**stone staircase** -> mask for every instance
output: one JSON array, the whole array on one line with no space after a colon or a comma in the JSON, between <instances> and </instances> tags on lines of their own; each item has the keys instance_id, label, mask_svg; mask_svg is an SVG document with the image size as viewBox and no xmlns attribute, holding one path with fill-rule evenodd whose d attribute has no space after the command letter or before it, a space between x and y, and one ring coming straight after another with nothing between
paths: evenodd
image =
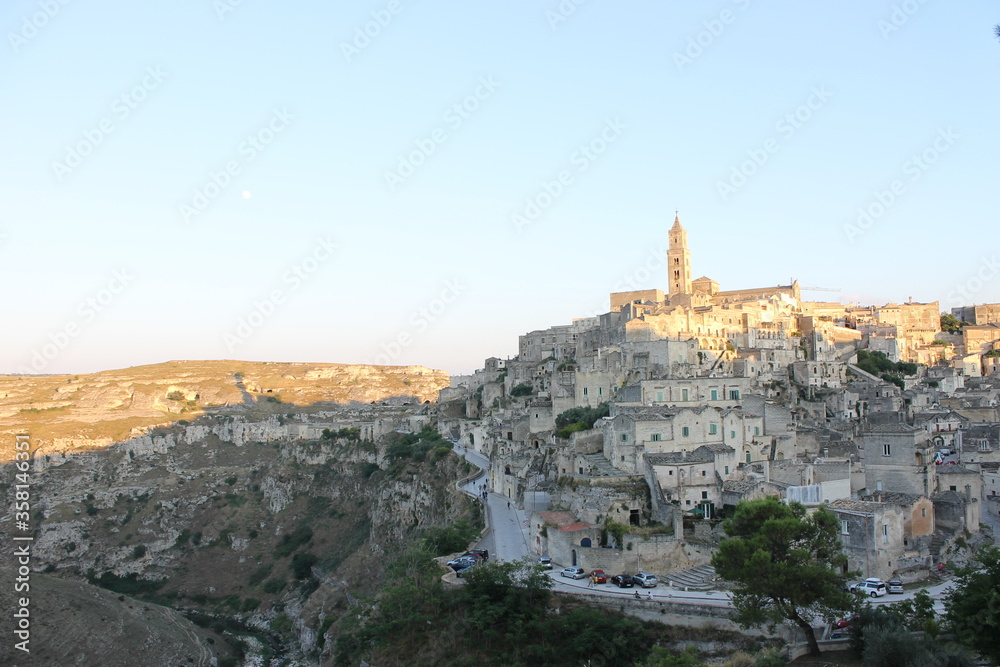
<instances>
[{"instance_id":1,"label":"stone staircase","mask_svg":"<svg viewBox=\"0 0 1000 667\"><path fill-rule=\"evenodd\" d=\"M704 565L693 568L672 572L661 578L670 584L672 587L684 590L694 590L701 591L715 589L718 587L716 583L717 575L713 567L709 565Z\"/></svg>"},{"instance_id":2,"label":"stone staircase","mask_svg":"<svg viewBox=\"0 0 1000 667\"><path fill-rule=\"evenodd\" d=\"M630 474L613 467L608 459L601 453L581 455L586 462L586 465L584 469L586 474L599 477L604 476L621 476Z\"/></svg>"}]
</instances>

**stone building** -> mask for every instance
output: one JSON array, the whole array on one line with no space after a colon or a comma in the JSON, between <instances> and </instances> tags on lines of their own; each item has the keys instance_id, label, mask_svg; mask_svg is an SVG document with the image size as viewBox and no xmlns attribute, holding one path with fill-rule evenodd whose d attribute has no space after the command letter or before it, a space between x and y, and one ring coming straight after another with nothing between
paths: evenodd
<instances>
[{"instance_id":1,"label":"stone building","mask_svg":"<svg viewBox=\"0 0 1000 667\"><path fill-rule=\"evenodd\" d=\"M840 536L848 562L848 569L862 572L862 577L878 577L886 581L894 576L905 553L903 512L894 504L842 499L829 503L828 508L836 514L840 524Z\"/></svg>"}]
</instances>

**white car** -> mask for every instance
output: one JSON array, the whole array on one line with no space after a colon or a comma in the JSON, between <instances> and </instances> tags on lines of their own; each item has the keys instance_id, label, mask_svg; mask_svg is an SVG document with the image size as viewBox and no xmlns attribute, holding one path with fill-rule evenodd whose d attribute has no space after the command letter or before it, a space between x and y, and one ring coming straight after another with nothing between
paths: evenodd
<instances>
[{"instance_id":1,"label":"white car","mask_svg":"<svg viewBox=\"0 0 1000 667\"><path fill-rule=\"evenodd\" d=\"M560 572L560 576L575 579L581 579L587 576L585 570L581 567L564 567Z\"/></svg>"},{"instance_id":2,"label":"white car","mask_svg":"<svg viewBox=\"0 0 1000 667\"><path fill-rule=\"evenodd\" d=\"M857 591L868 594L872 597L878 597L885 596L887 592L886 584L879 579L875 578L869 578L865 580L851 585L849 589L852 592Z\"/></svg>"},{"instance_id":3,"label":"white car","mask_svg":"<svg viewBox=\"0 0 1000 667\"><path fill-rule=\"evenodd\" d=\"M547 557L539 558L539 565L544 569L550 570L553 569L551 558Z\"/></svg>"}]
</instances>

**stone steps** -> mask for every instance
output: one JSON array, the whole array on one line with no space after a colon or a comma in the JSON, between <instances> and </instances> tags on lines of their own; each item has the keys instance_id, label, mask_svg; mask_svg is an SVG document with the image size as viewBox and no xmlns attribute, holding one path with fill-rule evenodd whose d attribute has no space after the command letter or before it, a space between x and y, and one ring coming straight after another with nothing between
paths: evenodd
<instances>
[{"instance_id":1,"label":"stone steps","mask_svg":"<svg viewBox=\"0 0 1000 667\"><path fill-rule=\"evenodd\" d=\"M709 590L717 588L715 581L717 577L715 570L709 564L692 568L669 573L663 577L671 586L685 590Z\"/></svg>"},{"instance_id":2,"label":"stone steps","mask_svg":"<svg viewBox=\"0 0 1000 667\"><path fill-rule=\"evenodd\" d=\"M611 465L610 461L601 453L590 454L582 455L582 458L586 461L588 466L584 471L593 476L619 476L627 474Z\"/></svg>"}]
</instances>

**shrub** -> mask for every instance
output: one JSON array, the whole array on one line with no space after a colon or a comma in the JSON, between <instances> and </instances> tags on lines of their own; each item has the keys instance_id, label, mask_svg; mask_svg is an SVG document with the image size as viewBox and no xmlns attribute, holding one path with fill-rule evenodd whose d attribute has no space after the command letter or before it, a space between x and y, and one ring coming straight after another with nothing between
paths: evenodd
<instances>
[{"instance_id":1,"label":"shrub","mask_svg":"<svg viewBox=\"0 0 1000 667\"><path fill-rule=\"evenodd\" d=\"M288 583L282 579L270 579L264 584L263 589L264 592L270 594L276 594L283 590Z\"/></svg>"},{"instance_id":2,"label":"shrub","mask_svg":"<svg viewBox=\"0 0 1000 667\"><path fill-rule=\"evenodd\" d=\"M146 555L147 551L147 547L143 544L139 544L134 547L133 552L133 558L138 559L142 558Z\"/></svg>"},{"instance_id":3,"label":"shrub","mask_svg":"<svg viewBox=\"0 0 1000 667\"><path fill-rule=\"evenodd\" d=\"M311 575L311 569L318 561L318 557L310 553L298 553L293 556L292 561L292 570L295 578L301 580Z\"/></svg>"},{"instance_id":4,"label":"shrub","mask_svg":"<svg viewBox=\"0 0 1000 667\"><path fill-rule=\"evenodd\" d=\"M510 394L513 397L521 397L530 395L534 393L533 388L529 385L524 383L520 383L512 388Z\"/></svg>"},{"instance_id":5,"label":"shrub","mask_svg":"<svg viewBox=\"0 0 1000 667\"><path fill-rule=\"evenodd\" d=\"M275 549L275 558L282 558L290 555L302 545L307 543L312 540L313 533L312 529L305 523L300 523L292 533L283 535L281 540Z\"/></svg>"},{"instance_id":6,"label":"shrub","mask_svg":"<svg viewBox=\"0 0 1000 667\"><path fill-rule=\"evenodd\" d=\"M259 566L248 578L248 582L250 586L256 586L270 575L273 568L273 563L268 563Z\"/></svg>"}]
</instances>

